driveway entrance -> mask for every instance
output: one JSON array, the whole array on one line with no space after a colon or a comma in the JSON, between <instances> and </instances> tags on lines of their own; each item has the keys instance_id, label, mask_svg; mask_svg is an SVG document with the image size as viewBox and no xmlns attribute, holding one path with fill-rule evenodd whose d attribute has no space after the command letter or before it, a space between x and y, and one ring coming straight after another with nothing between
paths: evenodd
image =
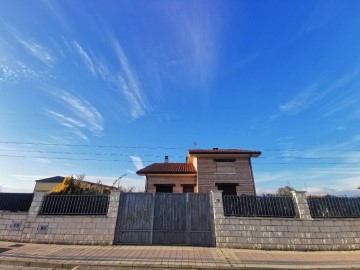
<instances>
[{"instance_id":1,"label":"driveway entrance","mask_svg":"<svg viewBox=\"0 0 360 270\"><path fill-rule=\"evenodd\" d=\"M209 194L190 193L183 194L179 193L121 193L120 198L120 203L116 233L116 244L164 245L178 245L201 246L215 246L215 240L213 228L213 220L211 202Z\"/></svg>"}]
</instances>

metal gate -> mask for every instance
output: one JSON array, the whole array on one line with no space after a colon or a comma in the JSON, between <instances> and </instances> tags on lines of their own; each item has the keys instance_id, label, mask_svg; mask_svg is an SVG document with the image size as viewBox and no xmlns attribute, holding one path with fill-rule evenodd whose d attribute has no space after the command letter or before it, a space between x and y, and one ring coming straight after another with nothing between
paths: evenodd
<instances>
[{"instance_id":1,"label":"metal gate","mask_svg":"<svg viewBox=\"0 0 360 270\"><path fill-rule=\"evenodd\" d=\"M116 244L132 244L155 245L179 245L202 246L214 246L215 242L211 202L209 194L189 193L184 194L178 193L121 193L120 198L120 203L116 233Z\"/></svg>"}]
</instances>

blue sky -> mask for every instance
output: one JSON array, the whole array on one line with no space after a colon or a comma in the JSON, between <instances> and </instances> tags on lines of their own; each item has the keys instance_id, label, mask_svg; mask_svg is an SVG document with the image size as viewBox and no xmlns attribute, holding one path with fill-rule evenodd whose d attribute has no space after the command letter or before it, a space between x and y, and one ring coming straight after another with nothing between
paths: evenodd
<instances>
[{"instance_id":1,"label":"blue sky","mask_svg":"<svg viewBox=\"0 0 360 270\"><path fill-rule=\"evenodd\" d=\"M0 2L0 183L3 191L31 191L36 179L57 175L86 174L89 180L98 180L110 184L119 176L126 173L123 184L142 188L145 180L134 173L137 169L155 162L162 162L165 154L173 162L184 162L188 148L233 148L262 150L262 156L252 161L258 193L271 192L286 184L311 193L360 194L355 188L360 185L360 28L360 1L200 1L20 1L14 0Z\"/></svg>"}]
</instances>

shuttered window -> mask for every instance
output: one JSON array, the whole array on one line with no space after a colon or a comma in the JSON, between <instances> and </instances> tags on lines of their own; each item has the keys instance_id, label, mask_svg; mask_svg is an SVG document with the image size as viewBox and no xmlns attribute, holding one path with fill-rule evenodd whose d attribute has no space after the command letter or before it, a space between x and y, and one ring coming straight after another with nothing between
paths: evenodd
<instances>
[{"instance_id":1,"label":"shuttered window","mask_svg":"<svg viewBox=\"0 0 360 270\"><path fill-rule=\"evenodd\" d=\"M217 173L222 174L234 174L236 173L235 164L235 160L233 159L216 159L214 160L216 164Z\"/></svg>"}]
</instances>

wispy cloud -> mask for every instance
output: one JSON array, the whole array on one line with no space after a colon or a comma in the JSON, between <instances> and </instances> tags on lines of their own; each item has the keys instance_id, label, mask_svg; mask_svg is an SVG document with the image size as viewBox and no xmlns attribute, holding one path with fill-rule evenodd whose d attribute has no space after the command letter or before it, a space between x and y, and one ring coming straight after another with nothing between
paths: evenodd
<instances>
[{"instance_id":1,"label":"wispy cloud","mask_svg":"<svg viewBox=\"0 0 360 270\"><path fill-rule=\"evenodd\" d=\"M332 1L327 1L321 0L323 1L317 1L315 6L311 12L310 13L308 17L304 22L299 31L296 36L300 36L302 35L320 28L323 27L333 20L338 14L338 9Z\"/></svg>"},{"instance_id":2,"label":"wispy cloud","mask_svg":"<svg viewBox=\"0 0 360 270\"><path fill-rule=\"evenodd\" d=\"M52 116L55 119L60 123L65 126L70 127L86 127L84 123L80 121L76 120L72 118L59 113L53 112L55 111L48 110L47 111L51 117Z\"/></svg>"},{"instance_id":3,"label":"wispy cloud","mask_svg":"<svg viewBox=\"0 0 360 270\"><path fill-rule=\"evenodd\" d=\"M313 103L320 98L319 91L320 91L319 82L314 82L316 83L313 83L308 86L296 96L285 104L279 106L280 111L288 113L292 113L295 114L300 112L306 109Z\"/></svg>"},{"instance_id":4,"label":"wispy cloud","mask_svg":"<svg viewBox=\"0 0 360 270\"><path fill-rule=\"evenodd\" d=\"M307 149L301 149L293 144L291 148L286 144L281 146L282 150L274 158L276 161L285 164L276 164L271 166L281 166L274 169L264 170L265 163L255 171L254 169L255 181L260 190L265 190L272 189L274 193L278 187L290 184L293 187L300 190L306 189L311 193L348 194L354 194L360 182L360 169L358 165L360 158L358 150L360 139L360 135L356 135L348 139L338 143L331 143L321 145Z\"/></svg>"},{"instance_id":5,"label":"wispy cloud","mask_svg":"<svg viewBox=\"0 0 360 270\"><path fill-rule=\"evenodd\" d=\"M76 97L65 91L61 91L53 94L65 103L70 110L79 118L78 123L84 123L88 129L95 132L99 132L103 131L103 117L95 107L90 104L87 100Z\"/></svg>"},{"instance_id":6,"label":"wispy cloud","mask_svg":"<svg viewBox=\"0 0 360 270\"><path fill-rule=\"evenodd\" d=\"M150 109L142 90L142 87L137 75L131 67L128 60L126 55L118 40L114 36L110 35L111 42L116 54L120 67L121 72L118 73L116 77L116 84L118 88L123 94L127 100L130 108L130 113L133 119L137 119L147 113Z\"/></svg>"},{"instance_id":7,"label":"wispy cloud","mask_svg":"<svg viewBox=\"0 0 360 270\"><path fill-rule=\"evenodd\" d=\"M139 170L145 167L142 160L139 156L130 156L131 159L133 163L137 170Z\"/></svg>"},{"instance_id":8,"label":"wispy cloud","mask_svg":"<svg viewBox=\"0 0 360 270\"><path fill-rule=\"evenodd\" d=\"M15 35L16 40L33 56L40 61L45 64L49 66L53 66L57 61L57 59L51 50L38 42L27 40L26 40L19 35Z\"/></svg>"},{"instance_id":9,"label":"wispy cloud","mask_svg":"<svg viewBox=\"0 0 360 270\"><path fill-rule=\"evenodd\" d=\"M64 106L65 109L73 113L67 115L63 113L57 112L53 110L46 110L46 114L55 120L62 125L71 128L72 132L81 138L88 141L88 138L84 132L89 131L95 135L100 135L104 129L103 126L104 119L100 112L86 100L82 98L73 96L69 92L62 90L57 89L51 92Z\"/></svg>"},{"instance_id":10,"label":"wispy cloud","mask_svg":"<svg viewBox=\"0 0 360 270\"><path fill-rule=\"evenodd\" d=\"M47 0L42 0L42 1L46 7L50 10L56 19L69 31L71 30L71 27L70 27L67 19L60 7L55 1Z\"/></svg>"},{"instance_id":11,"label":"wispy cloud","mask_svg":"<svg viewBox=\"0 0 360 270\"><path fill-rule=\"evenodd\" d=\"M63 114L55 112L51 110L46 110L49 116L53 118L55 120L62 125L73 129L70 131L72 132L82 139L86 141L89 141L88 137L81 131L82 128L86 128L86 125L80 120L75 119L71 117L63 115Z\"/></svg>"},{"instance_id":12,"label":"wispy cloud","mask_svg":"<svg viewBox=\"0 0 360 270\"><path fill-rule=\"evenodd\" d=\"M96 57L90 50L86 49L77 42L73 40L73 49L79 56L86 69L95 77L100 78L106 83L119 90L124 97L129 107L130 115L133 120L141 117L151 110L151 109L146 99L142 89L142 85L137 74L131 66L127 57L122 47L117 39L113 35L109 34L110 41L116 57L118 61L118 66L115 68L110 68L105 62L102 57Z\"/></svg>"},{"instance_id":13,"label":"wispy cloud","mask_svg":"<svg viewBox=\"0 0 360 270\"><path fill-rule=\"evenodd\" d=\"M82 60L84 64L85 67L94 75L96 75L96 72L95 65L89 55L80 45L80 44L75 41L73 41L73 45L76 51Z\"/></svg>"},{"instance_id":14,"label":"wispy cloud","mask_svg":"<svg viewBox=\"0 0 360 270\"><path fill-rule=\"evenodd\" d=\"M197 1L189 5L179 2L178 6L171 2L171 4L169 16L175 27L177 35L177 44L180 44L177 48L180 59L185 61L178 60L184 67L187 73L191 73L194 82L197 82L201 84L208 84L216 74L219 45L220 11L220 7L205 1Z\"/></svg>"},{"instance_id":15,"label":"wispy cloud","mask_svg":"<svg viewBox=\"0 0 360 270\"><path fill-rule=\"evenodd\" d=\"M323 101L325 97L332 99L329 95L337 92L352 83L359 77L360 73L360 66L356 66L353 70L334 80L329 82L325 82L324 78L316 81L310 84L303 90L293 98L289 101L279 106L280 112L284 113L293 114L297 114L301 112L306 110L318 102ZM345 105L339 105L335 102L335 106L347 106ZM336 108L332 108L331 111L336 111Z\"/></svg>"}]
</instances>

